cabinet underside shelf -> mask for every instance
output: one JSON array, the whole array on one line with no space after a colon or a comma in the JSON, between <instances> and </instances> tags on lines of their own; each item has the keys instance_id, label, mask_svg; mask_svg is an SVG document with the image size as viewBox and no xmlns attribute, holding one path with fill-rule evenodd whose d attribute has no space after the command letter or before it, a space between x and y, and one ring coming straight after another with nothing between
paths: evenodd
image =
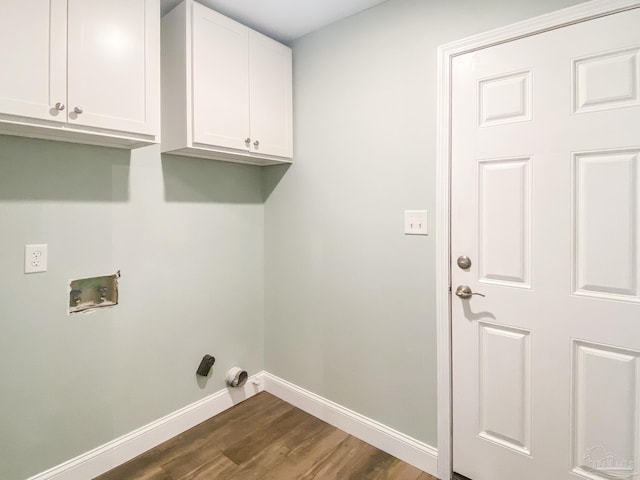
<instances>
[{"instance_id":1,"label":"cabinet underside shelf","mask_svg":"<svg viewBox=\"0 0 640 480\"><path fill-rule=\"evenodd\" d=\"M259 156L254 153L250 154L246 153L230 151L216 151L209 149L202 149L194 147L187 147L179 149L164 151L162 154L195 157L223 161L263 166L282 164L288 164L292 163L292 159L272 156Z\"/></svg>"}]
</instances>

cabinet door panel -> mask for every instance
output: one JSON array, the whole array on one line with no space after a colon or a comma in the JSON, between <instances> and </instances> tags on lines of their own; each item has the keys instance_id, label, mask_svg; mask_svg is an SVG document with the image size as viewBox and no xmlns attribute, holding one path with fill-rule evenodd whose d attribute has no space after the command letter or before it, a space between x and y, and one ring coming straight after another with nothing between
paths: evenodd
<instances>
[{"instance_id":1,"label":"cabinet door panel","mask_svg":"<svg viewBox=\"0 0 640 480\"><path fill-rule=\"evenodd\" d=\"M248 48L248 29L242 25L198 4L192 4L192 53L191 76L192 87L191 100L193 131L193 143L237 149L248 150L244 140L250 136L249 115L249 80L247 52Z\"/></svg>"},{"instance_id":2,"label":"cabinet door panel","mask_svg":"<svg viewBox=\"0 0 640 480\"><path fill-rule=\"evenodd\" d=\"M155 134L158 129L157 87L153 81L158 78L159 65L158 48L153 48L159 44L158 12L158 2L153 0L68 0L68 88L69 122L79 125L144 134ZM74 113L74 107L79 107L83 113Z\"/></svg>"},{"instance_id":3,"label":"cabinet door panel","mask_svg":"<svg viewBox=\"0 0 640 480\"><path fill-rule=\"evenodd\" d=\"M292 58L291 49L263 35L252 31L250 37L250 90L252 150L258 153L288 157L292 157ZM256 147L255 143L256 139L259 143Z\"/></svg>"},{"instance_id":4,"label":"cabinet door panel","mask_svg":"<svg viewBox=\"0 0 640 480\"><path fill-rule=\"evenodd\" d=\"M56 103L66 104L66 0L3 0L0 9L0 95L0 112L12 115L62 122L66 121L66 110L59 111L54 108Z\"/></svg>"}]
</instances>

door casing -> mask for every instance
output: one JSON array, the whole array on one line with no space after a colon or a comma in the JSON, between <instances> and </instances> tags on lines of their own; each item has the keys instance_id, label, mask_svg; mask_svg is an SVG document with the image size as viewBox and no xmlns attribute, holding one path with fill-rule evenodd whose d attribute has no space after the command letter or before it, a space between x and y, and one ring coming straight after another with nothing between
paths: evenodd
<instances>
[{"instance_id":1,"label":"door casing","mask_svg":"<svg viewBox=\"0 0 640 480\"><path fill-rule=\"evenodd\" d=\"M451 238L450 197L451 175L451 67L453 59L460 55L596 18L640 7L640 0L593 0L591 1L441 46L438 50L438 84L436 193L437 202L436 225L436 294L437 352L438 472L438 479L450 480L452 471L452 382L451 353L452 349L451 320L451 261L450 242Z\"/></svg>"}]
</instances>

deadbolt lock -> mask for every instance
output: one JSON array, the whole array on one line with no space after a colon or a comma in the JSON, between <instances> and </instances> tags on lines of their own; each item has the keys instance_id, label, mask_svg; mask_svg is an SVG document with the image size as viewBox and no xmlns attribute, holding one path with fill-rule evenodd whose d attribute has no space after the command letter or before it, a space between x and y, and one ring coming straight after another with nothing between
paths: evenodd
<instances>
[{"instance_id":1,"label":"deadbolt lock","mask_svg":"<svg viewBox=\"0 0 640 480\"><path fill-rule=\"evenodd\" d=\"M470 268L472 264L471 259L467 256L462 255L464 256L459 256L457 259L457 263L458 267L464 270L466 270Z\"/></svg>"}]
</instances>

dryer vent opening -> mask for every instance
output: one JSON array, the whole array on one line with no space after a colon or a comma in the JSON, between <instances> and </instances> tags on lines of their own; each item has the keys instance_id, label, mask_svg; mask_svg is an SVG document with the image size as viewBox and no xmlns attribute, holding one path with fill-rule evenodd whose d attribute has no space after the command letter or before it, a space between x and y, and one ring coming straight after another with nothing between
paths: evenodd
<instances>
[{"instance_id":1,"label":"dryer vent opening","mask_svg":"<svg viewBox=\"0 0 640 480\"><path fill-rule=\"evenodd\" d=\"M226 375L226 382L229 386L234 387L242 387L246 382L248 378L248 375L246 371L238 367L234 367L229 370Z\"/></svg>"}]
</instances>

